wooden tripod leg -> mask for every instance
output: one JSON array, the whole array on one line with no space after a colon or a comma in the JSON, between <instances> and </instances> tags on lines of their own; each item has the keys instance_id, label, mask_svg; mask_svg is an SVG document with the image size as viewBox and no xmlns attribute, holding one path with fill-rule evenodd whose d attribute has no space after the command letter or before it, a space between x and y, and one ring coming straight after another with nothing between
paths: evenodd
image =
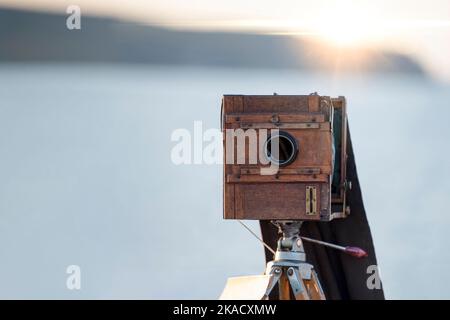
<instances>
[{"instance_id":1,"label":"wooden tripod leg","mask_svg":"<svg viewBox=\"0 0 450 320\"><path fill-rule=\"evenodd\" d=\"M290 287L292 288L292 292L294 293L295 300L310 300L310 297L307 291L307 289L303 280L298 270L294 268L290 267L287 271L287 276L289 280Z\"/></svg>"},{"instance_id":2,"label":"wooden tripod leg","mask_svg":"<svg viewBox=\"0 0 450 320\"><path fill-rule=\"evenodd\" d=\"M291 300L290 289L289 279L287 278L285 274L283 274L279 280L279 300Z\"/></svg>"},{"instance_id":3,"label":"wooden tripod leg","mask_svg":"<svg viewBox=\"0 0 450 320\"><path fill-rule=\"evenodd\" d=\"M325 296L322 289L318 278L317 275L314 270L311 270L311 279L305 281L306 286L310 296L311 301L312 300L326 300Z\"/></svg>"}]
</instances>

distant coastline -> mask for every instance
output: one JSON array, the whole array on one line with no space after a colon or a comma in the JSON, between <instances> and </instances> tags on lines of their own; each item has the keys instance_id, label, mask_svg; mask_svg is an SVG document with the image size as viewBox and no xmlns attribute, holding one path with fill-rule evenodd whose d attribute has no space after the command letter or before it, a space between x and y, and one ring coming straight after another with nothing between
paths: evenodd
<instances>
[{"instance_id":1,"label":"distant coastline","mask_svg":"<svg viewBox=\"0 0 450 320\"><path fill-rule=\"evenodd\" d=\"M241 33L177 31L104 17L82 16L82 30L67 30L65 21L66 16L61 14L5 9L0 9L0 62L94 62L192 66L203 66L292 69L314 71L329 68L330 62L316 57L311 54L310 44L289 36L266 35ZM362 67L353 63L350 58L343 67L346 71L414 73L420 75L426 75L422 67L410 57L392 52L370 52L370 62Z\"/></svg>"}]
</instances>

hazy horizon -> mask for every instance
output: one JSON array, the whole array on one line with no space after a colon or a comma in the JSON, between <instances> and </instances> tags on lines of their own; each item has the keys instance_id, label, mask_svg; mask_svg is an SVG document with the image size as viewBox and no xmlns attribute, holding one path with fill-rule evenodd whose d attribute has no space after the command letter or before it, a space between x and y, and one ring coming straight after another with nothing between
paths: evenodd
<instances>
[{"instance_id":1,"label":"hazy horizon","mask_svg":"<svg viewBox=\"0 0 450 320\"><path fill-rule=\"evenodd\" d=\"M45 0L34 1L20 0L0 0L0 5L14 8L48 10L64 14L68 5L79 5L83 14L88 14L113 17L180 30L206 30L263 33L264 34L288 34L297 36L305 40L317 41L341 48L351 49L370 48L374 50L389 50L408 55L417 60L438 81L450 82L450 30L450 2L443 0L422 1L416 0L376 1L340 1L322 0L313 2L288 0L275 2L250 0L244 3L234 0L219 4L204 0L188 1L175 0L157 1L130 0L125 3L121 2L102 0L93 1L81 0L72 1L64 0L57 1Z\"/></svg>"}]
</instances>

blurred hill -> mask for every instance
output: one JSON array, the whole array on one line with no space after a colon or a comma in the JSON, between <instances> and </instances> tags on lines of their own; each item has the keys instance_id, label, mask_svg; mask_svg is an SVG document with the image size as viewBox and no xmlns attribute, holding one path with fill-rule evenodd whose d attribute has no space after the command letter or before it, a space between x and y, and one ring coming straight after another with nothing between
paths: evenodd
<instances>
[{"instance_id":1,"label":"blurred hill","mask_svg":"<svg viewBox=\"0 0 450 320\"><path fill-rule=\"evenodd\" d=\"M6 9L0 9L0 62L29 61L54 62L97 62L211 66L259 68L290 68L318 70L335 66L336 49L329 48L322 46L318 47L294 37L286 36L216 32L203 32L179 31L102 17L82 16L81 30L67 30L66 25L67 15ZM420 65L409 57L394 53L365 50L365 63L353 58L356 52L340 52L339 67L351 71L424 73Z\"/></svg>"}]
</instances>

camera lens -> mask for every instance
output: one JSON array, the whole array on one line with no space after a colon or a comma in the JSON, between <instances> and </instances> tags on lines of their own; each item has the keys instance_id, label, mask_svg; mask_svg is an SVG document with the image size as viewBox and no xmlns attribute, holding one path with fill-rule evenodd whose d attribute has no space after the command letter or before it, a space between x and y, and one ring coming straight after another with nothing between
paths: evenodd
<instances>
[{"instance_id":1,"label":"camera lens","mask_svg":"<svg viewBox=\"0 0 450 320\"><path fill-rule=\"evenodd\" d=\"M288 165L294 161L297 155L298 151L298 146L297 142L293 136L286 132L280 131L279 133L269 136L265 144L265 153L268 160L275 164L280 166L284 166ZM277 146L278 143L278 153L271 149Z\"/></svg>"}]
</instances>

